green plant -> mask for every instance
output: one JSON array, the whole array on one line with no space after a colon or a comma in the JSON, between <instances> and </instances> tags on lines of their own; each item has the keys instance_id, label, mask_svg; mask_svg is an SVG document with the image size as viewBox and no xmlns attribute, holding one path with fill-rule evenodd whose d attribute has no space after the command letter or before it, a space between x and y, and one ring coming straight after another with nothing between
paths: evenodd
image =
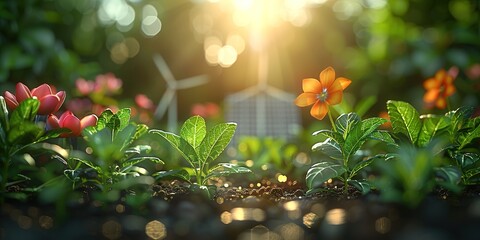
<instances>
[{"instance_id":1,"label":"green plant","mask_svg":"<svg viewBox=\"0 0 480 240\"><path fill-rule=\"evenodd\" d=\"M307 186L310 193L317 191L321 184L332 178L340 179L344 184L344 191L346 192L349 184L355 186L364 193L370 191L370 186L366 180L360 179L361 180L354 179L360 171L372 163L372 161L384 155L380 155L369 157L369 151L359 151L363 144L368 140L377 140L391 144L395 143L388 132L383 130L376 129L387 120L380 118L370 118L362 120L356 113L341 114L335 122L332 130L319 130L312 135L322 135L328 137L322 142L316 143L312 148L313 151L319 151L328 157L313 165L308 171L306 177Z\"/></svg>"},{"instance_id":2,"label":"green plant","mask_svg":"<svg viewBox=\"0 0 480 240\"><path fill-rule=\"evenodd\" d=\"M207 185L209 180L215 177L225 176L231 174L247 173L251 171L247 168L230 163L218 163L212 167L213 162L217 159L227 146L235 133L236 127L236 123L221 123L214 126L207 132L205 120L199 116L194 116L185 121L180 130L180 135L156 129L151 129L149 133L157 134L170 143L182 156L189 164L190 167L159 172L156 175L158 179L171 177L180 179L190 183L193 177L196 186L208 191Z\"/></svg>"},{"instance_id":3,"label":"green plant","mask_svg":"<svg viewBox=\"0 0 480 240\"><path fill-rule=\"evenodd\" d=\"M34 98L24 99L13 111L9 113L4 97L0 95L0 185L1 199L5 196L9 195L21 197L21 194L15 193L6 193L6 188L13 185L29 180L29 177L21 174L21 165L36 165L29 153L29 152L35 145L46 140L58 137L62 133L66 130L59 130L45 131L45 123L35 120L38 119L37 112L40 105L40 101ZM51 144L43 143L41 151L53 151Z\"/></svg>"},{"instance_id":4,"label":"green plant","mask_svg":"<svg viewBox=\"0 0 480 240\"><path fill-rule=\"evenodd\" d=\"M91 153L86 155L82 150L80 156L70 156L66 161L69 165L69 169L65 170L65 175L74 182L74 186L78 183L82 184L92 182L104 193L108 193L107 198L111 200L116 200L120 191L131 187L137 184L153 184L153 178L146 176L140 176L149 173L143 168L136 165L144 161L152 161L156 163L163 163L159 158L147 155L151 150L150 145L136 145L134 142L148 131L148 126L141 124L137 124L130 121L130 109L124 108L115 113L108 109L103 112L99 118L96 126L87 127L83 131L84 140L90 149Z\"/></svg>"},{"instance_id":5,"label":"green plant","mask_svg":"<svg viewBox=\"0 0 480 240\"><path fill-rule=\"evenodd\" d=\"M437 172L437 168L442 165L443 160L441 155L437 154L443 148L443 143L436 141L432 141L426 146L422 147L418 147L408 144L401 144L396 152L390 155L392 157L384 161L377 161L374 165L379 169L380 175L374 182L375 186L380 190L380 196L382 200L389 202L395 202L404 204L409 207L416 207L424 198L427 194L431 192L438 183L436 180Z\"/></svg>"}]
</instances>

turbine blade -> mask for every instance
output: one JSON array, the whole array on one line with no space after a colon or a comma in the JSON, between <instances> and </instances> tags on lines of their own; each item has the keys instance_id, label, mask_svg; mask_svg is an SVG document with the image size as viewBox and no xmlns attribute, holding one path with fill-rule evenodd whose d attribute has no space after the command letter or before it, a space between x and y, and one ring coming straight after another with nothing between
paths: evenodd
<instances>
[{"instance_id":1,"label":"turbine blade","mask_svg":"<svg viewBox=\"0 0 480 240\"><path fill-rule=\"evenodd\" d=\"M153 56L153 59L156 66L162 76L169 86L174 88L176 85L176 81L173 75L165 61L160 55L157 54Z\"/></svg>"},{"instance_id":2,"label":"turbine blade","mask_svg":"<svg viewBox=\"0 0 480 240\"><path fill-rule=\"evenodd\" d=\"M167 89L166 91L159 102L154 114L156 119L160 120L165 114L170 104L176 93L173 89Z\"/></svg>"},{"instance_id":3,"label":"turbine blade","mask_svg":"<svg viewBox=\"0 0 480 240\"><path fill-rule=\"evenodd\" d=\"M186 78L187 79L178 80L176 83L176 89L182 89L191 88L197 86L202 85L208 82L208 76L206 75L199 75L201 76L197 76Z\"/></svg>"}]
</instances>

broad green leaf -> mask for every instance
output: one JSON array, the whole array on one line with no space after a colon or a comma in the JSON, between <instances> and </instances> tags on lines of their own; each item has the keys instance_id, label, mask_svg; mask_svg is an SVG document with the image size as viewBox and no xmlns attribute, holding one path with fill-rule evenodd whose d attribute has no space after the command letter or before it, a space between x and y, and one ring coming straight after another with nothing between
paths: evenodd
<instances>
[{"instance_id":1,"label":"broad green leaf","mask_svg":"<svg viewBox=\"0 0 480 240\"><path fill-rule=\"evenodd\" d=\"M480 174L480 168L472 168L474 169L470 169L464 172L462 177L465 183L469 185L474 184L478 184L480 183L480 179L478 177ZM475 178L476 177L478 178Z\"/></svg>"},{"instance_id":2,"label":"broad green leaf","mask_svg":"<svg viewBox=\"0 0 480 240\"><path fill-rule=\"evenodd\" d=\"M472 142L473 139L478 138L480 137L480 125L479 125L474 129L464 134L460 134L457 140L458 140L459 144L460 144L459 149L461 149L465 147L467 145Z\"/></svg>"},{"instance_id":3,"label":"broad green leaf","mask_svg":"<svg viewBox=\"0 0 480 240\"><path fill-rule=\"evenodd\" d=\"M157 157L151 156L141 156L139 157L131 158L123 162L122 165L124 167L132 166L144 161L150 161L154 163L164 164L164 162Z\"/></svg>"},{"instance_id":4,"label":"broad green leaf","mask_svg":"<svg viewBox=\"0 0 480 240\"><path fill-rule=\"evenodd\" d=\"M348 184L352 185L360 191L361 191L363 195L364 195L370 192L371 188L371 187L370 183L366 181L352 180L348 180Z\"/></svg>"},{"instance_id":5,"label":"broad green leaf","mask_svg":"<svg viewBox=\"0 0 480 240\"><path fill-rule=\"evenodd\" d=\"M127 126L121 130L117 133L113 140L113 144L118 147L119 151L123 151L131 145L131 144L134 140L136 134L137 126L133 123Z\"/></svg>"},{"instance_id":6,"label":"broad green leaf","mask_svg":"<svg viewBox=\"0 0 480 240\"><path fill-rule=\"evenodd\" d=\"M396 133L401 133L407 136L413 144L417 144L419 133L421 129L422 125L420 120L419 115L415 108L408 103L399 101L395 101L389 100L387 104L388 113L390 117L393 130Z\"/></svg>"},{"instance_id":7,"label":"broad green leaf","mask_svg":"<svg viewBox=\"0 0 480 240\"><path fill-rule=\"evenodd\" d=\"M130 122L131 111L130 108L122 108L124 109L120 109L116 114L117 115L120 122L119 127L118 125L118 130L120 130L126 127Z\"/></svg>"},{"instance_id":8,"label":"broad green leaf","mask_svg":"<svg viewBox=\"0 0 480 240\"><path fill-rule=\"evenodd\" d=\"M360 120L359 116L356 113L352 112L353 113L344 114L340 115L336 120L335 124L337 132L342 135L345 140L346 138L346 137L350 131Z\"/></svg>"},{"instance_id":9,"label":"broad green leaf","mask_svg":"<svg viewBox=\"0 0 480 240\"><path fill-rule=\"evenodd\" d=\"M391 136L389 132L384 130L378 130L373 132L367 137L370 139L381 141L386 143L390 145L398 146L395 142L395 141Z\"/></svg>"},{"instance_id":10,"label":"broad green leaf","mask_svg":"<svg viewBox=\"0 0 480 240\"><path fill-rule=\"evenodd\" d=\"M317 131L312 134L313 136L322 135L332 139L333 140L340 146L343 146L344 142L344 138L343 137L340 133L332 131L333 130L320 130L318 131Z\"/></svg>"},{"instance_id":11,"label":"broad green leaf","mask_svg":"<svg viewBox=\"0 0 480 240\"><path fill-rule=\"evenodd\" d=\"M149 145L139 145L132 147L126 150L125 153L128 154L142 154L149 153L151 150L151 146Z\"/></svg>"},{"instance_id":12,"label":"broad green leaf","mask_svg":"<svg viewBox=\"0 0 480 240\"><path fill-rule=\"evenodd\" d=\"M368 118L356 124L351 131L347 134L343 148L344 159L348 161L351 155L355 154L360 148L370 135L382 124L387 121L382 118Z\"/></svg>"},{"instance_id":13,"label":"broad green leaf","mask_svg":"<svg viewBox=\"0 0 480 240\"><path fill-rule=\"evenodd\" d=\"M453 156L462 169L466 169L472 166L480 160L480 155L479 155L476 153L464 153L456 152Z\"/></svg>"},{"instance_id":14,"label":"broad green leaf","mask_svg":"<svg viewBox=\"0 0 480 240\"><path fill-rule=\"evenodd\" d=\"M344 161L348 162L350 156L354 154L357 150L359 150L365 141L364 135L362 131L362 124L363 123L359 122L350 130L346 136L345 142L344 144L342 154L343 152Z\"/></svg>"},{"instance_id":15,"label":"broad green leaf","mask_svg":"<svg viewBox=\"0 0 480 240\"><path fill-rule=\"evenodd\" d=\"M205 121L202 117L198 116L193 116L186 121L181 128L180 132L180 136L188 142L195 149L197 149L200 145L206 135L206 125Z\"/></svg>"},{"instance_id":16,"label":"broad green leaf","mask_svg":"<svg viewBox=\"0 0 480 240\"><path fill-rule=\"evenodd\" d=\"M326 155L333 159L342 161L343 160L343 156L342 151L340 147L333 139L329 138L325 140L325 141L317 143L312 146L312 151L320 151Z\"/></svg>"},{"instance_id":17,"label":"broad green leaf","mask_svg":"<svg viewBox=\"0 0 480 240\"><path fill-rule=\"evenodd\" d=\"M464 123L466 119L469 119L473 112L473 108L469 107L461 107L456 110L446 113L445 116L451 120L450 125L449 131L451 136L455 136L458 130L462 128Z\"/></svg>"},{"instance_id":18,"label":"broad green leaf","mask_svg":"<svg viewBox=\"0 0 480 240\"><path fill-rule=\"evenodd\" d=\"M21 102L18 107L13 110L11 114L9 123L10 127L12 127L19 124L23 124L25 122L33 122L34 119L36 115L40 105L40 101L34 98L28 98Z\"/></svg>"},{"instance_id":19,"label":"broad green leaf","mask_svg":"<svg viewBox=\"0 0 480 240\"><path fill-rule=\"evenodd\" d=\"M23 122L17 122L17 124L13 125L8 133L8 141L13 144L26 144L35 142L37 139L41 137L44 131L44 130L34 123L29 121L25 121Z\"/></svg>"},{"instance_id":20,"label":"broad green leaf","mask_svg":"<svg viewBox=\"0 0 480 240\"><path fill-rule=\"evenodd\" d=\"M44 141L50 139L57 138L63 133L67 133L72 131L69 129L64 128L60 128L58 129L53 129L49 130L42 135L36 142L39 142Z\"/></svg>"},{"instance_id":21,"label":"broad green leaf","mask_svg":"<svg viewBox=\"0 0 480 240\"><path fill-rule=\"evenodd\" d=\"M148 126L144 124L136 124L132 122L131 125L135 125L136 127L135 135L134 136L132 140L133 141L137 140L142 136L148 132Z\"/></svg>"},{"instance_id":22,"label":"broad green leaf","mask_svg":"<svg viewBox=\"0 0 480 240\"><path fill-rule=\"evenodd\" d=\"M252 172L249 168L235 164L229 163L219 163L209 171L209 172L205 178L204 183L209 179L213 177L218 177L227 176L233 174L241 174L250 173Z\"/></svg>"},{"instance_id":23,"label":"broad green leaf","mask_svg":"<svg viewBox=\"0 0 480 240\"><path fill-rule=\"evenodd\" d=\"M119 115L114 114L108 121L106 124L106 127L113 131L114 133L118 131L120 131L121 122L119 117L117 116Z\"/></svg>"},{"instance_id":24,"label":"broad green leaf","mask_svg":"<svg viewBox=\"0 0 480 240\"><path fill-rule=\"evenodd\" d=\"M383 157L379 155L378 155L359 162L353 167L349 174L349 179L352 179L358 172L372 163L375 159L379 159Z\"/></svg>"},{"instance_id":25,"label":"broad green leaf","mask_svg":"<svg viewBox=\"0 0 480 240\"><path fill-rule=\"evenodd\" d=\"M166 180L177 179L182 180L188 182L190 182L191 175L190 174L187 170L183 169L175 169L173 170L165 171L161 171L154 174L152 175L158 180Z\"/></svg>"},{"instance_id":26,"label":"broad green leaf","mask_svg":"<svg viewBox=\"0 0 480 240\"><path fill-rule=\"evenodd\" d=\"M443 167L439 167L435 168L435 174L437 178L438 179L449 184L453 184L456 185L460 183L461 178L461 174L460 170L456 167L452 166L445 166Z\"/></svg>"},{"instance_id":27,"label":"broad green leaf","mask_svg":"<svg viewBox=\"0 0 480 240\"><path fill-rule=\"evenodd\" d=\"M237 124L233 123L222 123L213 127L206 135L204 139L201 143L199 147L200 162L205 162L209 159L214 160L222 153L227 146L231 140L235 132Z\"/></svg>"},{"instance_id":28,"label":"broad green leaf","mask_svg":"<svg viewBox=\"0 0 480 240\"><path fill-rule=\"evenodd\" d=\"M100 130L106 127L112 116L114 116L114 114L111 109L107 109L105 110L104 110L100 116L99 116L96 127L94 127L98 130Z\"/></svg>"},{"instance_id":29,"label":"broad green leaf","mask_svg":"<svg viewBox=\"0 0 480 240\"><path fill-rule=\"evenodd\" d=\"M449 122L447 117L441 117L429 114L430 115L423 115L420 117L423 121L422 127L418 138L418 146L423 147L421 146L426 146L435 135L437 132L447 127L448 127L448 122Z\"/></svg>"},{"instance_id":30,"label":"broad green leaf","mask_svg":"<svg viewBox=\"0 0 480 240\"><path fill-rule=\"evenodd\" d=\"M322 184L331 178L335 178L340 176L347 171L343 166L337 163L329 162L322 162L314 164L307 172L306 177L306 184L309 189L318 188Z\"/></svg>"},{"instance_id":31,"label":"broad green leaf","mask_svg":"<svg viewBox=\"0 0 480 240\"><path fill-rule=\"evenodd\" d=\"M196 167L196 164L198 164L199 160L195 150L193 148L188 142L179 136L173 133L163 131L161 130L153 129L148 132L159 135L170 143L185 159L186 160L190 163L192 167Z\"/></svg>"}]
</instances>

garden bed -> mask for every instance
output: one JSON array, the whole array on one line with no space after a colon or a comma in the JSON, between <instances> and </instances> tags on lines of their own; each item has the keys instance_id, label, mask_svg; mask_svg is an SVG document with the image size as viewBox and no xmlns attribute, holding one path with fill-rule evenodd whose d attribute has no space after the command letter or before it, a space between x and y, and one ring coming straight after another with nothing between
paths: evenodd
<instances>
[{"instance_id":1,"label":"garden bed","mask_svg":"<svg viewBox=\"0 0 480 240\"><path fill-rule=\"evenodd\" d=\"M4 239L147 239L284 239L476 239L478 227L480 223L480 201L478 188L465 189L463 196L455 196L439 190L431 194L416 208L407 208L402 205L382 203L375 192L362 196L352 188L348 195L344 195L342 189L334 187L327 188L321 192L307 197L301 187L287 185L251 187L221 187L214 198L210 199L199 193L191 193L183 184L164 184L153 186L153 196L146 204L139 207L131 207L123 201L109 204L102 204L96 201L66 204L66 216L58 216L58 208L53 205L42 205L35 201L25 203L9 201L2 206L0 236Z\"/></svg>"}]
</instances>

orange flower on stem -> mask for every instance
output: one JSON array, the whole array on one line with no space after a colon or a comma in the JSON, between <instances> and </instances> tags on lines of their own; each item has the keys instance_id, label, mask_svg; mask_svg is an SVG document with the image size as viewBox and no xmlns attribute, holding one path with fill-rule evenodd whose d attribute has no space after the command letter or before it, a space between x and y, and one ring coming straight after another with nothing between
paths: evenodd
<instances>
[{"instance_id":1,"label":"orange flower on stem","mask_svg":"<svg viewBox=\"0 0 480 240\"><path fill-rule=\"evenodd\" d=\"M455 76L451 75L449 70L448 74L443 68L436 73L434 77L427 79L423 84L423 85L427 92L424 94L423 100L427 105L428 108L435 106L440 109L444 109L447 105L447 98L455 93L456 89L453 83Z\"/></svg>"},{"instance_id":2,"label":"orange flower on stem","mask_svg":"<svg viewBox=\"0 0 480 240\"><path fill-rule=\"evenodd\" d=\"M320 120L324 118L329 111L329 106L341 103L343 96L343 90L350 86L351 80L343 77L335 78L335 71L332 67L328 67L320 73L320 80L309 78L303 79L302 86L304 92L295 99L295 104L300 107L305 107L313 104L310 113L312 116ZM329 115L331 120L333 125L333 120L331 119L331 115Z\"/></svg>"}]
</instances>

